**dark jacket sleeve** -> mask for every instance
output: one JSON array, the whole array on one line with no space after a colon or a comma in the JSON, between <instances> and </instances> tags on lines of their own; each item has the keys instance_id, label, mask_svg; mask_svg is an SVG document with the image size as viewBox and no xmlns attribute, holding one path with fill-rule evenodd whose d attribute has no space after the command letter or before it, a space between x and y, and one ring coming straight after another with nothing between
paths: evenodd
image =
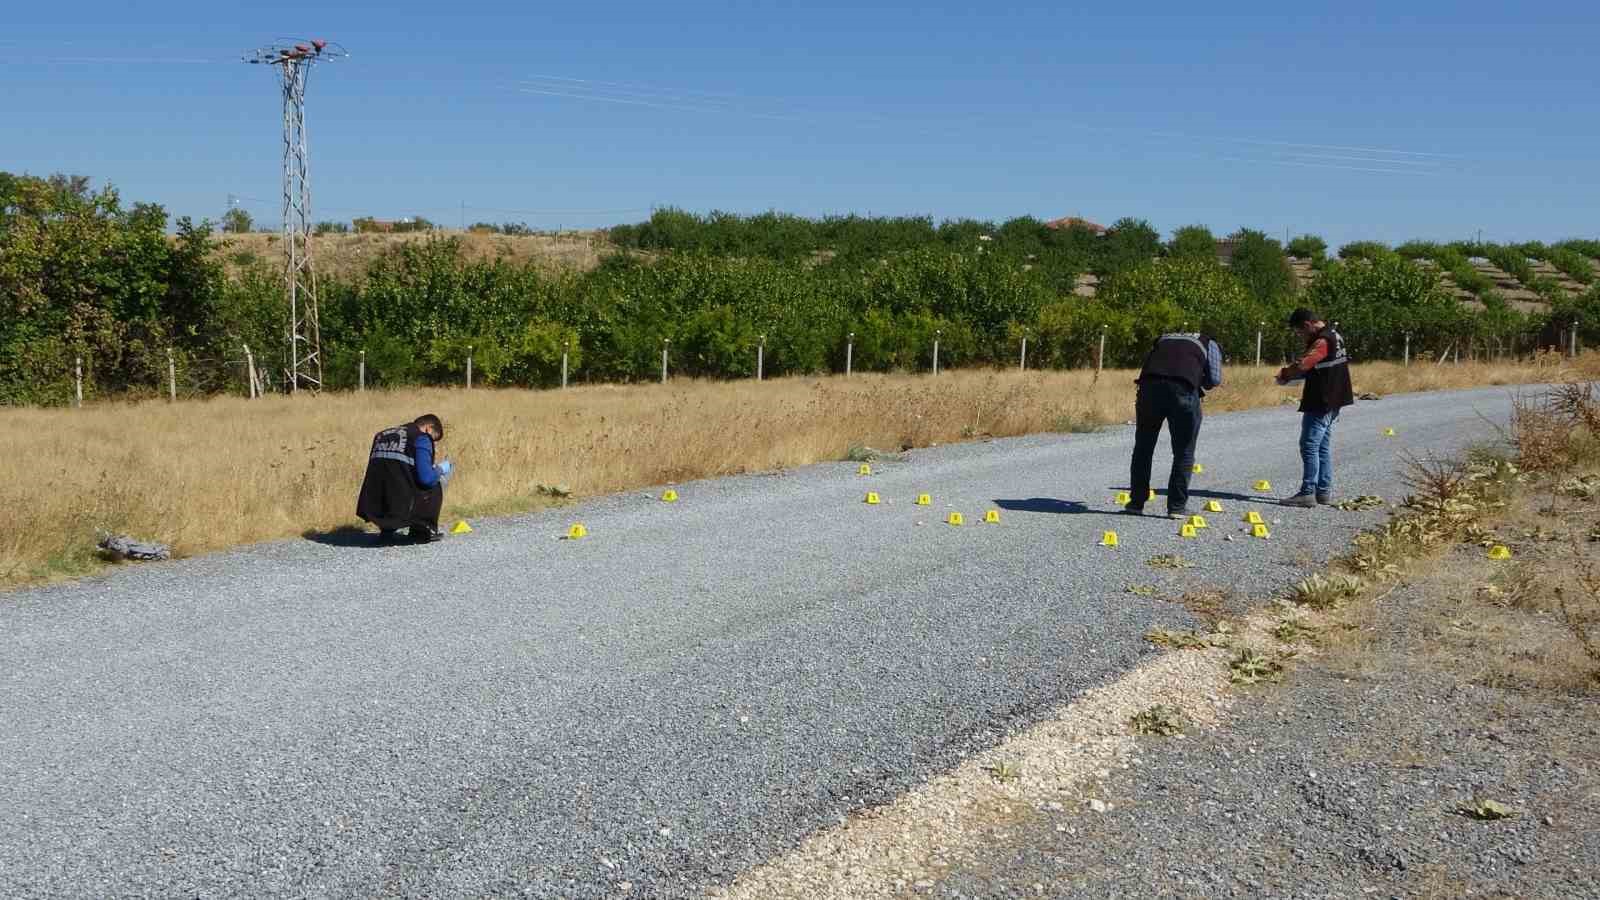
<instances>
[{"instance_id":1,"label":"dark jacket sleeve","mask_svg":"<svg viewBox=\"0 0 1600 900\"><path fill-rule=\"evenodd\" d=\"M440 480L433 462L433 444L431 438L424 434L417 437L414 447L414 453L416 481L419 486L425 489L430 489L436 486Z\"/></svg>"}]
</instances>

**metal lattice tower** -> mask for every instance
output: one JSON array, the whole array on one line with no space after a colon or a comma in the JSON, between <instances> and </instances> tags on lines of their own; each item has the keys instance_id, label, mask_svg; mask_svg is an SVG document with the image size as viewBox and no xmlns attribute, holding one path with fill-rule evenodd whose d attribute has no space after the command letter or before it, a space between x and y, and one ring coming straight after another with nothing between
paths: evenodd
<instances>
[{"instance_id":1,"label":"metal lattice tower","mask_svg":"<svg viewBox=\"0 0 1600 900\"><path fill-rule=\"evenodd\" d=\"M317 292L312 249L314 226L312 216L304 105L307 80L311 68L318 63L348 56L341 46L319 40L272 45L247 53L243 58L246 63L273 66L278 72L283 97L283 175L282 224L285 259L285 287L288 309L286 353L290 391L296 392L303 386L314 392L320 391L323 379Z\"/></svg>"}]
</instances>

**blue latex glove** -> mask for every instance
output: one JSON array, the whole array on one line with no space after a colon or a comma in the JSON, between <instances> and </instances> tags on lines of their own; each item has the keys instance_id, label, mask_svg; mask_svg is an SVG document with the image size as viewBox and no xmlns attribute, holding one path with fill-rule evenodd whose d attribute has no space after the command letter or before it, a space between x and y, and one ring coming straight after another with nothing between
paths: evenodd
<instances>
[{"instance_id":1,"label":"blue latex glove","mask_svg":"<svg viewBox=\"0 0 1600 900\"><path fill-rule=\"evenodd\" d=\"M439 479L441 483L448 483L453 473L454 468L452 462L448 460L444 460L436 465L436 470L439 474Z\"/></svg>"}]
</instances>

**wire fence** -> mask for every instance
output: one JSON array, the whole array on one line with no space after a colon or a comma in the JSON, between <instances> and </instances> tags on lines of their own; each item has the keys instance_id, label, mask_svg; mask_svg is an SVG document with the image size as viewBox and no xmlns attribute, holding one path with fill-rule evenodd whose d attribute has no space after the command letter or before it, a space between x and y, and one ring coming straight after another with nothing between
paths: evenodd
<instances>
[{"instance_id":1,"label":"wire fence","mask_svg":"<svg viewBox=\"0 0 1600 900\"><path fill-rule=\"evenodd\" d=\"M78 407L97 400L166 398L169 402L229 395L254 398L291 393L295 388L286 360L261 355L245 343L222 355L193 355L168 347L164 375L159 382L110 390L97 390L93 356L76 356L64 382L70 386L66 402ZM1575 358L1582 350L1577 320L1569 325L1535 334L1487 338L1405 335L1401 365L1438 365L1527 359L1545 351ZM333 391L366 391L369 387L458 386L468 390L485 386L484 378L475 378L474 348L468 344L459 369L463 374L458 380L391 383L368 365L366 350L360 350L353 378L328 380L322 389ZM588 380L575 360L578 355L570 345L561 355L559 382L531 384L490 380L491 386L533 389L563 389L578 384L669 382L675 377L672 339L661 338L659 371L649 376L622 380ZM1227 366L1274 367L1292 362L1296 349L1285 341L1270 343L1266 328L1257 331L1252 351L1226 357ZM941 332L936 332L917 365L886 370L893 373L937 376L950 369L941 359ZM749 349L749 379L762 381L773 358L764 334ZM870 370L857 366L855 333L848 334L841 351L842 366L823 373L847 377ZM1030 335L1024 333L1016 345L1016 371L1029 371L1086 368L1030 365ZM1096 343L1077 347L1097 373L1107 367L1105 333ZM1363 360L1358 346L1347 347L1353 361ZM990 364L983 368L1002 369L1009 366ZM1039 343L1034 339L1035 360Z\"/></svg>"}]
</instances>

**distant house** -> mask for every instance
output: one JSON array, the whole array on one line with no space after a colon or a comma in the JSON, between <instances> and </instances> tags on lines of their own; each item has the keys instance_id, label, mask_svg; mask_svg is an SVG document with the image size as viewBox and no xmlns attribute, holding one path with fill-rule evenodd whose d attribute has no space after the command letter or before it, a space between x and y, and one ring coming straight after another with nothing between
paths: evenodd
<instances>
[{"instance_id":1,"label":"distant house","mask_svg":"<svg viewBox=\"0 0 1600 900\"><path fill-rule=\"evenodd\" d=\"M389 233L395 231L397 223L392 220L382 220L369 217L360 217L353 220L354 230L360 233Z\"/></svg>"},{"instance_id":2,"label":"distant house","mask_svg":"<svg viewBox=\"0 0 1600 900\"><path fill-rule=\"evenodd\" d=\"M1077 227L1084 228L1097 235L1104 235L1108 229L1104 226L1082 218L1073 216L1060 218L1045 223L1046 227L1059 230Z\"/></svg>"}]
</instances>

